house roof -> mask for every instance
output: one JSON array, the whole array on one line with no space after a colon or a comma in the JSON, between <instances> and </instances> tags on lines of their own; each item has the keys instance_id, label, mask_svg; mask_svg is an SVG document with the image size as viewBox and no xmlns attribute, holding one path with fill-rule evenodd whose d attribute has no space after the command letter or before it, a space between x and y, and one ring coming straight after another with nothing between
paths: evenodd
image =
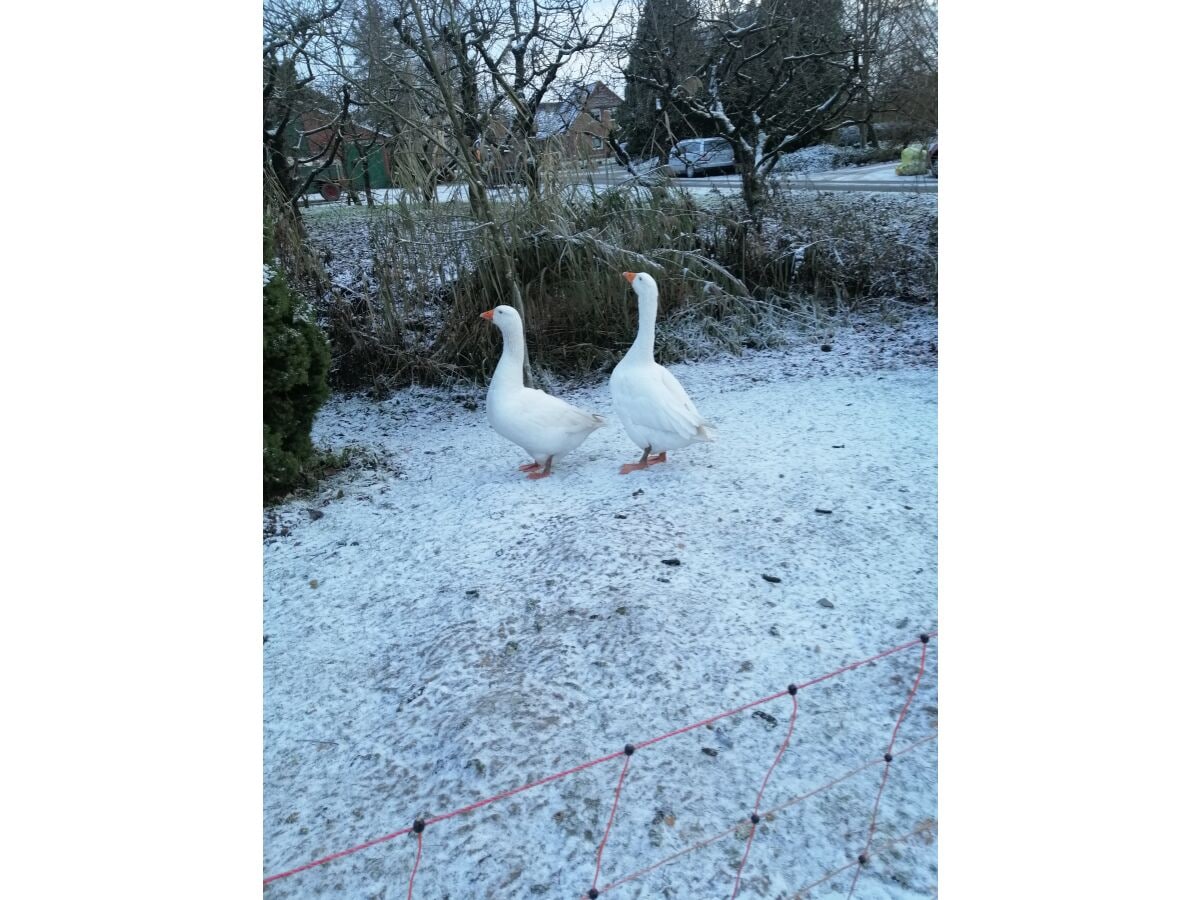
<instances>
[{"instance_id":1,"label":"house roof","mask_svg":"<svg viewBox=\"0 0 1200 900\"><path fill-rule=\"evenodd\" d=\"M540 104L535 112L536 137L542 138L566 132L579 113L579 106L569 101L561 101Z\"/></svg>"},{"instance_id":2,"label":"house roof","mask_svg":"<svg viewBox=\"0 0 1200 900\"><path fill-rule=\"evenodd\" d=\"M337 120L316 112L307 112L300 115L298 123L299 129L307 139L311 152L323 152L333 136L333 128ZM352 121L350 125L353 135L362 140L388 139L390 135L377 129Z\"/></svg>"},{"instance_id":3,"label":"house roof","mask_svg":"<svg viewBox=\"0 0 1200 900\"><path fill-rule=\"evenodd\" d=\"M565 99L559 101L540 103L535 113L536 137L543 138L565 133L584 109L602 109L616 107L621 101L621 97L611 90L600 80L583 87L577 88Z\"/></svg>"}]
</instances>

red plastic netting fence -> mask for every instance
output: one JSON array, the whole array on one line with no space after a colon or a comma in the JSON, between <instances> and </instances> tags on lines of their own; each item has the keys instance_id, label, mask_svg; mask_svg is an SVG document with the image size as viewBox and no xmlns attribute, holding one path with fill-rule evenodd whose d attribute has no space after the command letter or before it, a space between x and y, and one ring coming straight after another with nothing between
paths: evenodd
<instances>
[{"instance_id":1,"label":"red plastic netting fence","mask_svg":"<svg viewBox=\"0 0 1200 900\"><path fill-rule=\"evenodd\" d=\"M869 862L877 827L880 804L894 760L937 738L932 733L896 751L894 744L925 672L929 641L938 635L935 631L814 678L674 730L640 742L626 744L624 748L442 814L415 821L412 826L387 834L264 878L264 886L411 833L417 836L417 846L408 886L408 899L412 898L418 872L425 832L432 825L466 814L512 796L557 781L624 755L624 763L615 788L613 802L603 836L597 848L592 884L581 900L596 898L709 845L748 825L745 848L733 882L731 900L737 897L759 822L821 793L878 764L884 766L862 848L855 859L798 890L796 897L851 868L855 869L847 900L853 896L863 869ZM750 815L721 832L704 839L653 864L599 886L604 851L616 820L622 789L635 752L772 701L789 694L793 704L787 732L762 781ZM760 811L763 796L779 762L792 740L798 711L796 695L801 690L918 645L922 649L915 677L893 728L884 756L872 758L851 770L802 795L796 796L770 809ZM885 841L877 850L937 829L932 819L914 831Z\"/></svg>"}]
</instances>

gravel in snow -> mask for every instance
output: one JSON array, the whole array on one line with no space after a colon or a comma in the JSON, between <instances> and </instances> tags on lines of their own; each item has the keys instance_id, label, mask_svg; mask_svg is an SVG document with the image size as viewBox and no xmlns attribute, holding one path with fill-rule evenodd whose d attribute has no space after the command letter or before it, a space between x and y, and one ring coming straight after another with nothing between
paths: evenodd
<instances>
[{"instance_id":1,"label":"gravel in snow","mask_svg":"<svg viewBox=\"0 0 1200 900\"><path fill-rule=\"evenodd\" d=\"M564 392L567 399L613 420L542 481L528 481L515 469L528 460L487 426L481 394L412 388L381 402L338 395L321 412L313 435L320 445L359 447L359 464L265 515L264 877L451 810L821 675L936 628L936 319L919 313L892 325L848 324L788 349L672 367L699 407L718 427L718 442L672 453L668 463L621 478L618 467L639 457L613 415L605 383ZM588 887L624 757L427 828L413 897L579 897ZM603 861L601 887L745 819L786 731L792 702L785 697L635 752ZM763 809L778 805L882 754L916 672L919 646L799 691L796 731L763 796ZM783 898L858 856L882 773L877 765L765 821L758 828L738 896ZM886 841L936 821L936 741L929 741L894 761L880 807L876 847L855 891L858 898L918 898L936 893L936 832L887 847ZM417 841L406 835L266 886L266 897L405 897ZM727 897L746 844L741 829L604 897ZM899 748L937 732L937 638L896 744ZM845 896L853 867L808 895Z\"/></svg>"}]
</instances>

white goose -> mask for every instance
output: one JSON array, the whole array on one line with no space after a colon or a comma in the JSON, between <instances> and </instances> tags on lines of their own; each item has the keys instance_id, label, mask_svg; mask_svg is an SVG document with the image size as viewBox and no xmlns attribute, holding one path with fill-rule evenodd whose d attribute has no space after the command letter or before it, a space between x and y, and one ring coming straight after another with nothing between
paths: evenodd
<instances>
[{"instance_id":1,"label":"white goose","mask_svg":"<svg viewBox=\"0 0 1200 900\"><path fill-rule=\"evenodd\" d=\"M503 339L503 351L489 386L487 397L487 415L489 423L496 432L524 449L536 461L519 467L533 480L551 475L551 462L581 445L592 432L606 424L602 417L588 413L542 391L525 387L523 380L524 343L523 324L519 313L511 306L501 305L480 315L500 328Z\"/></svg>"},{"instance_id":2,"label":"white goose","mask_svg":"<svg viewBox=\"0 0 1200 900\"><path fill-rule=\"evenodd\" d=\"M666 460L666 451L682 448L696 442L714 440L713 428L701 415L677 379L665 368L655 362L653 352L658 300L657 284L650 274L626 272L622 274L632 286L638 298L639 325L636 339L628 352L615 368L610 379L610 387L616 412L629 436L644 451L640 462L623 465L620 472L626 474Z\"/></svg>"}]
</instances>

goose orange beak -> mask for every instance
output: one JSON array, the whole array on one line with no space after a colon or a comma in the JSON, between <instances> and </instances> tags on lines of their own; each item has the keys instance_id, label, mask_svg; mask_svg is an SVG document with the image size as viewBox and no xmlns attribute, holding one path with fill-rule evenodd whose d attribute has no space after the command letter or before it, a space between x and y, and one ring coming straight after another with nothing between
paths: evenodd
<instances>
[{"instance_id":1,"label":"goose orange beak","mask_svg":"<svg viewBox=\"0 0 1200 900\"><path fill-rule=\"evenodd\" d=\"M487 320L492 321L494 316L494 310L489 310L482 313L480 317Z\"/></svg>"},{"instance_id":2,"label":"goose orange beak","mask_svg":"<svg viewBox=\"0 0 1200 900\"><path fill-rule=\"evenodd\" d=\"M636 273L630 272L623 272L623 276L628 282L632 284L636 276Z\"/></svg>"}]
</instances>

